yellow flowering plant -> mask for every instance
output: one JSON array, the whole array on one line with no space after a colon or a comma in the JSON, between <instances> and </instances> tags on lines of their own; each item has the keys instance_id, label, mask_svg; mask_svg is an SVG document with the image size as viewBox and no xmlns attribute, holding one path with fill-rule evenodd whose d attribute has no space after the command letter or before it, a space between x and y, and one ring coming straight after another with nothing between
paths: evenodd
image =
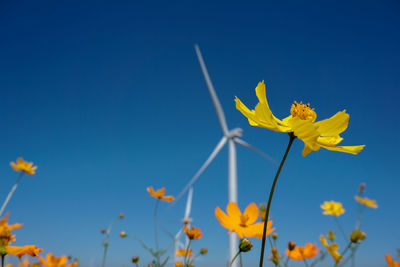
<instances>
[{"instance_id":1,"label":"yellow flowering plant","mask_svg":"<svg viewBox=\"0 0 400 267\"><path fill-rule=\"evenodd\" d=\"M308 155L311 151L318 151L321 147L328 150L337 151L353 154L358 154L364 147L364 145L352 146L336 146L344 139L339 135L346 130L348 125L349 117L345 110L338 112L330 118L316 122L317 115L313 108L308 104L299 103L295 101L291 106L289 116L283 119L278 119L271 111L267 100L264 80L257 85L255 90L259 103L255 106L254 110L251 110L241 102L239 98L235 97L236 107L247 119L250 125L264 128L278 132L289 133L289 142L272 184L267 204L264 223L261 250L259 267L263 266L267 224L266 221L269 215L270 207L277 180L293 142L297 138L304 142L304 148L302 154L304 156Z\"/></svg>"}]
</instances>

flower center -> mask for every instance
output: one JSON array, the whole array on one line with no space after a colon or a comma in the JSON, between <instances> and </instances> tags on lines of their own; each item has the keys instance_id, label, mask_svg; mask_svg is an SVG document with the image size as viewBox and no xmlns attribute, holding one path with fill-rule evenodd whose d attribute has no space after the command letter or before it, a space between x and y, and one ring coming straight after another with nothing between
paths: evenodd
<instances>
[{"instance_id":1,"label":"flower center","mask_svg":"<svg viewBox=\"0 0 400 267\"><path fill-rule=\"evenodd\" d=\"M240 226L245 227L247 227L247 224L246 224L249 218L249 216L244 214L243 213L240 217Z\"/></svg>"},{"instance_id":2,"label":"flower center","mask_svg":"<svg viewBox=\"0 0 400 267\"><path fill-rule=\"evenodd\" d=\"M316 114L314 110L310 108L310 104L303 104L302 102L298 103L295 100L291 107L291 113L292 117L298 117L303 120L308 120L315 121L316 117Z\"/></svg>"}]
</instances>

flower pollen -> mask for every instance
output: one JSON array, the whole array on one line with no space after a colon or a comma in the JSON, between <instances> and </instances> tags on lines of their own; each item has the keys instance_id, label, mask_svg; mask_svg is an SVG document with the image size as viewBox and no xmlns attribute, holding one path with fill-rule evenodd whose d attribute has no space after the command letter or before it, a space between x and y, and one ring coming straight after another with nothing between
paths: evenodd
<instances>
[{"instance_id":1,"label":"flower pollen","mask_svg":"<svg viewBox=\"0 0 400 267\"><path fill-rule=\"evenodd\" d=\"M249 220L249 216L246 214L242 214L240 215L240 219L241 223L240 221L240 226L245 227L247 227L247 221Z\"/></svg>"},{"instance_id":2,"label":"flower pollen","mask_svg":"<svg viewBox=\"0 0 400 267\"><path fill-rule=\"evenodd\" d=\"M292 117L298 117L303 120L308 120L315 121L316 119L316 114L314 110L310 108L310 104L303 104L302 102L298 103L295 100L293 104L292 104L290 112L291 112Z\"/></svg>"}]
</instances>

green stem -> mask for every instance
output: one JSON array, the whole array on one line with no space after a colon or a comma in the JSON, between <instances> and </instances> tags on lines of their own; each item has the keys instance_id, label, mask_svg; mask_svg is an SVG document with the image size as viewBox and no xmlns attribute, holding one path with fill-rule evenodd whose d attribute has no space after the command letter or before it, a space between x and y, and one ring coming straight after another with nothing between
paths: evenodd
<instances>
[{"instance_id":1,"label":"green stem","mask_svg":"<svg viewBox=\"0 0 400 267\"><path fill-rule=\"evenodd\" d=\"M138 263L135 263L136 267L139 267Z\"/></svg>"},{"instance_id":2,"label":"green stem","mask_svg":"<svg viewBox=\"0 0 400 267\"><path fill-rule=\"evenodd\" d=\"M187 246L185 252L184 264L183 264L185 267L188 261L189 257L188 258L189 251L191 240L190 238Z\"/></svg>"},{"instance_id":3,"label":"green stem","mask_svg":"<svg viewBox=\"0 0 400 267\"><path fill-rule=\"evenodd\" d=\"M103 245L104 245L104 252L103 256L102 267L105 267L106 258L109 242L109 237L113 224L120 218L118 217L114 219L107 229L106 234L106 238Z\"/></svg>"},{"instance_id":4,"label":"green stem","mask_svg":"<svg viewBox=\"0 0 400 267\"><path fill-rule=\"evenodd\" d=\"M160 200L158 198L155 205L153 220L154 224L155 241L157 257L156 256L157 262L157 266L159 266L161 265L160 261L160 257L158 253L159 251L158 237L157 224L157 216L158 208Z\"/></svg>"},{"instance_id":5,"label":"green stem","mask_svg":"<svg viewBox=\"0 0 400 267\"><path fill-rule=\"evenodd\" d=\"M287 156L293 142L296 137L295 137L293 133L289 133L289 137L290 137L288 145L285 153L279 167L273 182L273 184L271 188L267 205L265 218L264 223L262 241L260 260L259 266L262 267L263 265L264 255L265 245L266 235L266 231L269 214L272 198L275 188L279 175Z\"/></svg>"},{"instance_id":6,"label":"green stem","mask_svg":"<svg viewBox=\"0 0 400 267\"><path fill-rule=\"evenodd\" d=\"M240 267L242 267L242 254L240 253L239 257Z\"/></svg>"},{"instance_id":7,"label":"green stem","mask_svg":"<svg viewBox=\"0 0 400 267\"><path fill-rule=\"evenodd\" d=\"M7 205L13 194L17 188L24 174L24 172L22 171L16 181L16 182L12 188L7 196L7 197L4 202L0 210L0 216L2 215Z\"/></svg>"},{"instance_id":8,"label":"green stem","mask_svg":"<svg viewBox=\"0 0 400 267\"><path fill-rule=\"evenodd\" d=\"M304 263L306 267L310 267L309 266L305 258L303 258Z\"/></svg>"},{"instance_id":9,"label":"green stem","mask_svg":"<svg viewBox=\"0 0 400 267\"><path fill-rule=\"evenodd\" d=\"M364 206L360 204L358 204L359 206L358 218L357 222L356 229L360 229L361 225L362 214L364 209Z\"/></svg>"},{"instance_id":10,"label":"green stem","mask_svg":"<svg viewBox=\"0 0 400 267\"><path fill-rule=\"evenodd\" d=\"M4 259L5 255L1 255L1 266L4 267Z\"/></svg>"},{"instance_id":11,"label":"green stem","mask_svg":"<svg viewBox=\"0 0 400 267\"><path fill-rule=\"evenodd\" d=\"M236 258L238 257L241 252L240 250L239 250L234 257L231 262L230 261L229 267L231 267Z\"/></svg>"},{"instance_id":12,"label":"green stem","mask_svg":"<svg viewBox=\"0 0 400 267\"><path fill-rule=\"evenodd\" d=\"M338 216L334 216L334 218L337 224L339 229L343 236L346 242L348 239L348 238L345 233L345 232L340 223L337 217Z\"/></svg>"}]
</instances>

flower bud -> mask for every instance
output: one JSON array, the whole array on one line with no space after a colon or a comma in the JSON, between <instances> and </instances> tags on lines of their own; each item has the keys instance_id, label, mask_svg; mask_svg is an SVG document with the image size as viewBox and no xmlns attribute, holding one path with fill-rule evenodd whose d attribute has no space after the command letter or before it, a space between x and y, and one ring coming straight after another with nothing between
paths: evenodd
<instances>
[{"instance_id":1,"label":"flower bud","mask_svg":"<svg viewBox=\"0 0 400 267\"><path fill-rule=\"evenodd\" d=\"M139 257L138 256L134 256L133 258L132 256L132 263L138 263L139 261Z\"/></svg>"},{"instance_id":2,"label":"flower bud","mask_svg":"<svg viewBox=\"0 0 400 267\"><path fill-rule=\"evenodd\" d=\"M279 264L279 260L280 256L278 252L277 248L273 247L271 250L272 255L271 260L275 265L278 265Z\"/></svg>"},{"instance_id":3,"label":"flower bud","mask_svg":"<svg viewBox=\"0 0 400 267\"><path fill-rule=\"evenodd\" d=\"M330 229L327 235L327 237L330 241L334 241L336 238L336 237L333 231L331 230Z\"/></svg>"},{"instance_id":4,"label":"flower bud","mask_svg":"<svg viewBox=\"0 0 400 267\"><path fill-rule=\"evenodd\" d=\"M121 231L119 235L120 235L121 238L123 238L127 236L126 232L125 231Z\"/></svg>"},{"instance_id":5,"label":"flower bud","mask_svg":"<svg viewBox=\"0 0 400 267\"><path fill-rule=\"evenodd\" d=\"M356 243L363 241L366 237L366 234L360 230L359 229L355 229L350 236L350 238L351 242Z\"/></svg>"},{"instance_id":6,"label":"flower bud","mask_svg":"<svg viewBox=\"0 0 400 267\"><path fill-rule=\"evenodd\" d=\"M276 241L278 237L278 234L276 233L272 233L272 237L274 241L275 240Z\"/></svg>"},{"instance_id":7,"label":"flower bud","mask_svg":"<svg viewBox=\"0 0 400 267\"><path fill-rule=\"evenodd\" d=\"M291 251L295 249L296 245L293 241L289 241L288 246L289 251Z\"/></svg>"},{"instance_id":8,"label":"flower bud","mask_svg":"<svg viewBox=\"0 0 400 267\"><path fill-rule=\"evenodd\" d=\"M242 252L246 252L250 251L253 246L253 245L250 240L246 239L241 239L239 245L239 250Z\"/></svg>"},{"instance_id":9,"label":"flower bud","mask_svg":"<svg viewBox=\"0 0 400 267\"><path fill-rule=\"evenodd\" d=\"M124 218L124 214L122 213L120 213L119 218L122 219Z\"/></svg>"},{"instance_id":10,"label":"flower bud","mask_svg":"<svg viewBox=\"0 0 400 267\"><path fill-rule=\"evenodd\" d=\"M364 192L366 184L365 183L361 183L359 187L359 193L362 194Z\"/></svg>"},{"instance_id":11,"label":"flower bud","mask_svg":"<svg viewBox=\"0 0 400 267\"><path fill-rule=\"evenodd\" d=\"M266 213L266 205L264 204L260 204L259 207L260 212L259 215L262 221L265 221Z\"/></svg>"},{"instance_id":12,"label":"flower bud","mask_svg":"<svg viewBox=\"0 0 400 267\"><path fill-rule=\"evenodd\" d=\"M201 248L200 250L200 254L203 255L207 254L208 252L207 248Z\"/></svg>"},{"instance_id":13,"label":"flower bud","mask_svg":"<svg viewBox=\"0 0 400 267\"><path fill-rule=\"evenodd\" d=\"M106 231L103 227L103 229L101 229L101 233L103 234L107 232Z\"/></svg>"}]
</instances>

